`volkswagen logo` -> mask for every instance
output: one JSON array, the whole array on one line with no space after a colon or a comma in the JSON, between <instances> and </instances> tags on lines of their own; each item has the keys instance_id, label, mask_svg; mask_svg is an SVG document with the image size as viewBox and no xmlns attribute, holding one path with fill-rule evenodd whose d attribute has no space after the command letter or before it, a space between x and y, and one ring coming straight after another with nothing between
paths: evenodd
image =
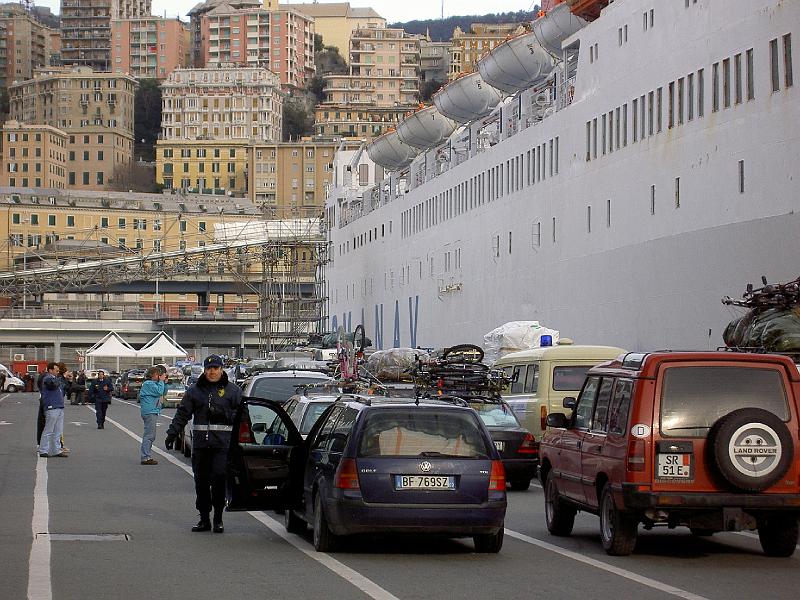
<instances>
[{"instance_id":1,"label":"volkswagen logo","mask_svg":"<svg viewBox=\"0 0 800 600\"><path fill-rule=\"evenodd\" d=\"M424 462L420 463L419 467L422 472L429 472L432 468L432 464L428 461L422 461Z\"/></svg>"}]
</instances>

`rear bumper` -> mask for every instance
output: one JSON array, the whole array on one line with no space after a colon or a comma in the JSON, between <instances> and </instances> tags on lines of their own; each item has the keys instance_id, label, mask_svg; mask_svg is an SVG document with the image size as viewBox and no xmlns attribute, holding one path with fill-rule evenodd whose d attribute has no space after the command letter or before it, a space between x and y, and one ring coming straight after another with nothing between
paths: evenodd
<instances>
[{"instance_id":1,"label":"rear bumper","mask_svg":"<svg viewBox=\"0 0 800 600\"><path fill-rule=\"evenodd\" d=\"M538 462L538 458L532 459L503 459L502 462L505 469L506 477L507 481L526 480L533 479L536 475Z\"/></svg>"},{"instance_id":2,"label":"rear bumper","mask_svg":"<svg viewBox=\"0 0 800 600\"><path fill-rule=\"evenodd\" d=\"M716 508L738 508L748 510L769 510L782 509L800 512L800 494L775 494L721 493L708 494L704 493L658 492L640 491L634 487L623 484L622 491L624 506L628 509L643 509L652 508L690 510L704 510Z\"/></svg>"},{"instance_id":3,"label":"rear bumper","mask_svg":"<svg viewBox=\"0 0 800 600\"><path fill-rule=\"evenodd\" d=\"M505 500L489 502L477 505L438 505L422 504L406 505L365 503L361 498L338 497L328 499L325 513L332 531L338 535L345 535L365 533L397 533L445 535L452 537L466 537L482 534L493 534L503 527L507 504Z\"/></svg>"}]
</instances>

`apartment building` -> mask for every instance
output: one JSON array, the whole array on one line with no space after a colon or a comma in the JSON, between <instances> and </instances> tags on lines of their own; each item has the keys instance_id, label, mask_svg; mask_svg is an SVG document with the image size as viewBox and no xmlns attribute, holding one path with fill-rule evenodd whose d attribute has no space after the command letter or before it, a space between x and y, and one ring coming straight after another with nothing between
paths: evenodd
<instances>
[{"instance_id":1,"label":"apartment building","mask_svg":"<svg viewBox=\"0 0 800 600\"><path fill-rule=\"evenodd\" d=\"M112 35L113 39L112 54L113 73L126 73L138 79L153 79L164 80L174 69L188 66L187 62L188 50L187 42L188 25L177 18L167 18L147 16L112 21Z\"/></svg>"},{"instance_id":2,"label":"apartment building","mask_svg":"<svg viewBox=\"0 0 800 600\"><path fill-rule=\"evenodd\" d=\"M208 43L208 33L203 31L203 17L214 9L220 7L224 10L260 9L265 7L261 0L203 0L188 12L190 20L190 65L195 68L201 68L206 66L204 50Z\"/></svg>"},{"instance_id":3,"label":"apartment building","mask_svg":"<svg viewBox=\"0 0 800 600\"><path fill-rule=\"evenodd\" d=\"M471 25L471 32L464 32L458 26L454 29L449 52L450 56L449 77L450 82L463 74L474 72L478 61L482 56L507 39L528 32L527 25L516 23L508 23L492 24L476 23Z\"/></svg>"},{"instance_id":4,"label":"apartment building","mask_svg":"<svg viewBox=\"0 0 800 600\"><path fill-rule=\"evenodd\" d=\"M95 71L108 72L112 70L112 30L111 25L113 20L126 19L151 15L151 0L61 0L60 17L61 21L62 47L61 56L63 64L91 67Z\"/></svg>"},{"instance_id":5,"label":"apartment building","mask_svg":"<svg viewBox=\"0 0 800 600\"><path fill-rule=\"evenodd\" d=\"M420 39L420 66L421 80L427 82L447 82L450 70L450 49L451 45L450 41L432 41L427 37Z\"/></svg>"},{"instance_id":6,"label":"apartment building","mask_svg":"<svg viewBox=\"0 0 800 600\"><path fill-rule=\"evenodd\" d=\"M340 104L320 104L315 109L315 134L321 136L366 139L377 137L395 127L405 116L408 112L417 107L407 105L388 107L379 107L348 103Z\"/></svg>"},{"instance_id":7,"label":"apartment building","mask_svg":"<svg viewBox=\"0 0 800 600\"><path fill-rule=\"evenodd\" d=\"M239 197L244 197L248 189L248 149L250 141L246 139L211 140L201 139L158 140L156 152L156 182L166 189L177 189L192 193L230 193Z\"/></svg>"},{"instance_id":8,"label":"apartment building","mask_svg":"<svg viewBox=\"0 0 800 600\"><path fill-rule=\"evenodd\" d=\"M0 130L2 153L0 157L0 186L11 186L62 189L66 187L67 179L67 147L68 136L65 132L49 125L27 125L11 119L5 123Z\"/></svg>"},{"instance_id":9,"label":"apartment building","mask_svg":"<svg viewBox=\"0 0 800 600\"><path fill-rule=\"evenodd\" d=\"M314 20L295 10L276 10L245 8L235 9L223 3L200 15L201 31L201 66L229 65L261 67L267 68L279 76L282 89L288 91L299 88L304 88L315 74L314 53Z\"/></svg>"},{"instance_id":10,"label":"apartment building","mask_svg":"<svg viewBox=\"0 0 800 600\"><path fill-rule=\"evenodd\" d=\"M323 45L337 47L345 61L349 62L350 58L348 52L353 31L363 29L382 29L386 27L386 19L380 16L374 9L367 7L351 7L349 2L331 2L315 3L288 3L282 5L283 9L296 10L314 19L315 32L322 37Z\"/></svg>"},{"instance_id":11,"label":"apartment building","mask_svg":"<svg viewBox=\"0 0 800 600\"><path fill-rule=\"evenodd\" d=\"M62 67L36 71L33 78L13 85L9 89L11 118L25 124L49 125L67 133L67 186L90 190L103 190L113 186L115 177L128 167L133 159L134 107L135 79L126 74L97 73L86 67Z\"/></svg>"},{"instance_id":12,"label":"apartment building","mask_svg":"<svg viewBox=\"0 0 800 600\"><path fill-rule=\"evenodd\" d=\"M5 88L13 82L31 78L35 69L50 65L53 52L53 37L57 31L41 23L21 5L8 3L0 5L0 87Z\"/></svg>"}]
</instances>

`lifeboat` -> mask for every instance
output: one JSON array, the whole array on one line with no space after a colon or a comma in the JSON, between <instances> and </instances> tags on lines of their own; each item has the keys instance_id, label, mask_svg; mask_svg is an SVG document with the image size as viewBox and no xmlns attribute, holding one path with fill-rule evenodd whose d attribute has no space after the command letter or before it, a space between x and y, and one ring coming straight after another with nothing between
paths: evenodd
<instances>
[{"instance_id":1,"label":"lifeboat","mask_svg":"<svg viewBox=\"0 0 800 600\"><path fill-rule=\"evenodd\" d=\"M417 111L398 124L397 131L400 140L416 148L425 149L435 146L451 134L456 129L456 123L439 112L434 105Z\"/></svg>"},{"instance_id":2,"label":"lifeboat","mask_svg":"<svg viewBox=\"0 0 800 600\"><path fill-rule=\"evenodd\" d=\"M418 150L406 144L400 140L396 131L390 131L374 139L371 144L367 146L366 150L369 157L374 162L391 171L401 170L410 164L414 158L418 154Z\"/></svg>"},{"instance_id":3,"label":"lifeboat","mask_svg":"<svg viewBox=\"0 0 800 600\"><path fill-rule=\"evenodd\" d=\"M563 41L578 31L586 25L587 21L572 13L568 5L563 3L558 5L534 22L532 26L532 32L539 44L552 54L557 56L561 55Z\"/></svg>"},{"instance_id":4,"label":"lifeboat","mask_svg":"<svg viewBox=\"0 0 800 600\"><path fill-rule=\"evenodd\" d=\"M532 31L506 41L480 59L477 66L483 80L492 86L508 94L513 94L521 90L526 89L545 79L551 71L554 63L552 57L541 45Z\"/></svg>"},{"instance_id":5,"label":"lifeboat","mask_svg":"<svg viewBox=\"0 0 800 600\"><path fill-rule=\"evenodd\" d=\"M500 91L484 82L479 72L473 72L457 79L440 89L433 97L434 104L441 114L459 123L465 123L489 114L492 110L502 99L503 95Z\"/></svg>"}]
</instances>

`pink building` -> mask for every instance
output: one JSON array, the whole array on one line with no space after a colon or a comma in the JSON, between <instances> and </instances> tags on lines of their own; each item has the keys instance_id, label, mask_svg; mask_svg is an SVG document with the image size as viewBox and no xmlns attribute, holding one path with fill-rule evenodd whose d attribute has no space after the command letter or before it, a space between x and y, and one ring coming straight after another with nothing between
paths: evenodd
<instances>
[{"instance_id":1,"label":"pink building","mask_svg":"<svg viewBox=\"0 0 800 600\"><path fill-rule=\"evenodd\" d=\"M116 73L127 73L138 79L152 79L165 80L174 69L186 66L187 54L187 25L178 19L148 16L129 19L112 21L112 70Z\"/></svg>"}]
</instances>

